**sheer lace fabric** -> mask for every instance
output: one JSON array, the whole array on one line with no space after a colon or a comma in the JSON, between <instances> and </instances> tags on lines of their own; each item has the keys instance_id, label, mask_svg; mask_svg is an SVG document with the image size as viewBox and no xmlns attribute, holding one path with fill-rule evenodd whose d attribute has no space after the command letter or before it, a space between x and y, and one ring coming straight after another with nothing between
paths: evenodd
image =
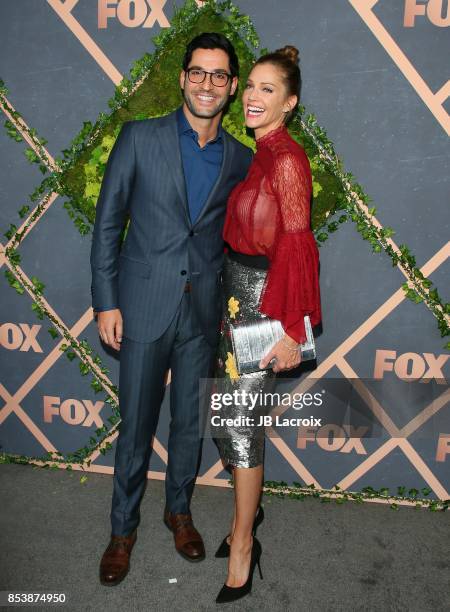
<instances>
[{"instance_id":1,"label":"sheer lace fabric","mask_svg":"<svg viewBox=\"0 0 450 612\"><path fill-rule=\"evenodd\" d=\"M287 334L300 343L306 339L303 318L305 314L309 314L313 327L321 321L319 274L319 252L310 224L310 212L312 189L312 178L308 159L302 147L291 138L286 128L283 126L274 130L257 140L257 151L246 179L237 185L230 195L224 229L224 240L236 251L251 255L266 255L270 261L270 266L261 296L259 311L268 316L281 321Z\"/></svg>"}]
</instances>

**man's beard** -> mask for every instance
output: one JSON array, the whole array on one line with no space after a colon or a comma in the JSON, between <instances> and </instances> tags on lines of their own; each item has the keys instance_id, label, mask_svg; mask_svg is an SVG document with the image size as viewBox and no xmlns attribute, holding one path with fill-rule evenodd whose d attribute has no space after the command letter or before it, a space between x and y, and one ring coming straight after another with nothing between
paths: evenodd
<instances>
[{"instance_id":1,"label":"man's beard","mask_svg":"<svg viewBox=\"0 0 450 612\"><path fill-rule=\"evenodd\" d=\"M214 117L220 113L228 102L229 96L224 97L219 99L218 105L209 110L205 109L197 109L193 97L186 93L186 89L183 89L183 96L187 106L192 114L196 117L201 118L210 118ZM204 95L209 95L206 91Z\"/></svg>"}]
</instances>

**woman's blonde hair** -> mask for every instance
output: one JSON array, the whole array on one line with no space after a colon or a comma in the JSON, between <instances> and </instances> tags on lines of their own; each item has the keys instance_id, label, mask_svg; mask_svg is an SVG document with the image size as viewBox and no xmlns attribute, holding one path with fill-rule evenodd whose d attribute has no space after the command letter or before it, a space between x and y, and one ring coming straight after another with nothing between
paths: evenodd
<instances>
[{"instance_id":1,"label":"woman's blonde hair","mask_svg":"<svg viewBox=\"0 0 450 612\"><path fill-rule=\"evenodd\" d=\"M262 56L256 61L255 65L259 65L269 63L279 68L283 74L283 78L289 96L293 95L297 96L297 101L300 102L301 76L299 65L299 52L297 48L291 45L286 45L284 47ZM295 113L296 109L295 107L286 113L285 124L289 121Z\"/></svg>"}]
</instances>

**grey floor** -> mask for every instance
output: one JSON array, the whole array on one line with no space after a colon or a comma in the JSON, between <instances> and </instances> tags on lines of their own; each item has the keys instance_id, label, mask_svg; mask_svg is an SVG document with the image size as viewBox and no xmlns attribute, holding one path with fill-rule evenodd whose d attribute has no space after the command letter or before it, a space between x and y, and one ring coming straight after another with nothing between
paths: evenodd
<instances>
[{"instance_id":1,"label":"grey floor","mask_svg":"<svg viewBox=\"0 0 450 612\"><path fill-rule=\"evenodd\" d=\"M449 609L450 542L448 513L402 508L397 512L378 504L322 504L314 498L303 502L264 497L266 519L260 528L259 535L263 548L262 566L264 581L255 576L252 594L234 605L215 606L214 599L225 578L226 561L213 558L214 550L226 532L232 504L232 490L201 486L196 487L192 508L194 519L205 540L208 559L198 564L189 564L175 552L171 535L162 522L164 491L163 482L149 481L142 505L142 519L128 577L117 587L102 587L98 580L98 563L109 538L109 512L112 484L111 476L90 474L86 483L80 484L80 472L50 471L28 466L0 464L1 509L0 514L0 590L66 593L68 602L59 608L67 610L118 610L195 611L220 609L237 610L323 611L384 610L439 611Z\"/></svg>"}]
</instances>

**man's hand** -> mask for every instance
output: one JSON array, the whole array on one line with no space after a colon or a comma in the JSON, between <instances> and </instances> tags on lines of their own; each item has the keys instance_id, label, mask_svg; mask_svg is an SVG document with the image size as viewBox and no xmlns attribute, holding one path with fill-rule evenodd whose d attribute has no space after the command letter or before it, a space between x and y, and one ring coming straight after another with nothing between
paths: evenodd
<instances>
[{"instance_id":1,"label":"man's hand","mask_svg":"<svg viewBox=\"0 0 450 612\"><path fill-rule=\"evenodd\" d=\"M260 368L265 368L270 363L273 358L275 358L275 362L272 369L276 373L282 371L293 369L299 365L301 361L301 355L298 349L298 344L289 336L286 333L283 338L274 346L268 354L264 356L260 363Z\"/></svg>"},{"instance_id":2,"label":"man's hand","mask_svg":"<svg viewBox=\"0 0 450 612\"><path fill-rule=\"evenodd\" d=\"M104 343L118 351L120 351L120 344L122 340L123 323L121 313L119 309L114 309L97 313L97 322L100 338Z\"/></svg>"}]
</instances>

